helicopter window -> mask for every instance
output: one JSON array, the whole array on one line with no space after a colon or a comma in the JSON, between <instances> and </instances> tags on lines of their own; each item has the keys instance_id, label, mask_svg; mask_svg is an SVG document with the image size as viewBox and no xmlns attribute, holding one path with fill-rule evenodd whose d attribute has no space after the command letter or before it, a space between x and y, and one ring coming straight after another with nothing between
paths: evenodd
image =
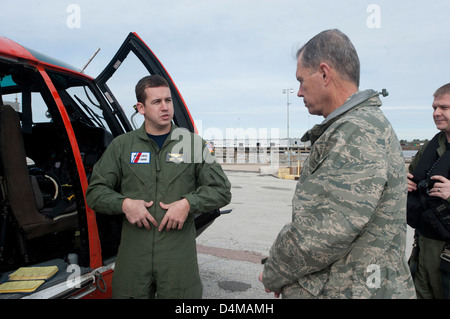
<instances>
[{"instance_id":1,"label":"helicopter window","mask_svg":"<svg viewBox=\"0 0 450 319\"><path fill-rule=\"evenodd\" d=\"M87 82L83 79L78 78L55 72L48 72L61 98L72 121L81 122L92 127L100 127L110 132L109 126L103 115L103 109L106 105L102 105Z\"/></svg>"},{"instance_id":2,"label":"helicopter window","mask_svg":"<svg viewBox=\"0 0 450 319\"><path fill-rule=\"evenodd\" d=\"M135 87L138 81L145 76L149 76L149 72L134 54L129 54L125 60L121 62L117 70L114 74L106 83L109 88L112 92L124 111L126 116L130 121L135 129L141 126L143 122L143 116L138 116L133 106L136 104Z\"/></svg>"},{"instance_id":3,"label":"helicopter window","mask_svg":"<svg viewBox=\"0 0 450 319\"><path fill-rule=\"evenodd\" d=\"M78 114L83 118L88 118L90 122L94 124L95 126L104 128L109 131L108 126L102 114L102 110L100 108L100 104L88 86L78 86L76 87L71 87L66 90L73 102L77 104L78 113L83 111L83 115Z\"/></svg>"},{"instance_id":4,"label":"helicopter window","mask_svg":"<svg viewBox=\"0 0 450 319\"><path fill-rule=\"evenodd\" d=\"M31 92L31 101L32 117L33 123L46 122L50 122L51 118L48 113L48 109L46 104L42 96L39 92ZM21 92L15 93L5 94L2 96L4 105L9 105L19 113L23 113L24 99L25 95Z\"/></svg>"}]
</instances>

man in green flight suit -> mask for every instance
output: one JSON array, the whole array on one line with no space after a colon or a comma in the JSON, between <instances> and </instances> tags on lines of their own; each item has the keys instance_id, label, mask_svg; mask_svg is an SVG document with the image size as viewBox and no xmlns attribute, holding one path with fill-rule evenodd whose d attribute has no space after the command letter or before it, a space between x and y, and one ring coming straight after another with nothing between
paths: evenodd
<instances>
[{"instance_id":1,"label":"man in green flight suit","mask_svg":"<svg viewBox=\"0 0 450 319\"><path fill-rule=\"evenodd\" d=\"M121 135L114 139L94 168L87 192L87 204L97 212L108 214L125 214L122 230L122 235L113 278L113 298L202 298L202 284L199 274L196 251L194 214L207 212L224 206L231 201L230 183L220 166L207 149L201 137L177 126L172 123L174 111L170 89L166 80L158 74L142 78L136 85L137 111L144 116L144 123L140 129Z\"/></svg>"}]
</instances>

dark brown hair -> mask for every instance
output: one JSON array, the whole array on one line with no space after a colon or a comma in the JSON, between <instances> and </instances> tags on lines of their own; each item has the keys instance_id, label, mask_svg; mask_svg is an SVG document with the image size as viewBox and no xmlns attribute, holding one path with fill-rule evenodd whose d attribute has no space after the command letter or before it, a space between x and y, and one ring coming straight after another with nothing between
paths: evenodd
<instances>
[{"instance_id":1,"label":"dark brown hair","mask_svg":"<svg viewBox=\"0 0 450 319\"><path fill-rule=\"evenodd\" d=\"M139 80L137 84L136 83L135 91L137 102L144 103L145 103L146 97L145 89L149 87L169 87L167 80L163 77L159 75L149 75L151 76L146 76Z\"/></svg>"}]
</instances>

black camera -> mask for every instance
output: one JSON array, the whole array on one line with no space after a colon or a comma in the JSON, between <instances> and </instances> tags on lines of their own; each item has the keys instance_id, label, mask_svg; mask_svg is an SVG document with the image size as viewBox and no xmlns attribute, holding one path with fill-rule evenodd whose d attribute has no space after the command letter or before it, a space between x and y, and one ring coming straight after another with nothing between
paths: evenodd
<instances>
[{"instance_id":1,"label":"black camera","mask_svg":"<svg viewBox=\"0 0 450 319\"><path fill-rule=\"evenodd\" d=\"M429 192L434 186L435 181L432 180L428 178L427 179L421 180L417 185L419 191L423 192L428 194Z\"/></svg>"}]
</instances>

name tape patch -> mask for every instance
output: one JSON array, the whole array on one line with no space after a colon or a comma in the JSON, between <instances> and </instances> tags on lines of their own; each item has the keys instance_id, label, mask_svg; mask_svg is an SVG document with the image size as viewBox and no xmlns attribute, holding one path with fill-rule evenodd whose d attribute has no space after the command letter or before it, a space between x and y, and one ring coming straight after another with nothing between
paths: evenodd
<instances>
[{"instance_id":1,"label":"name tape patch","mask_svg":"<svg viewBox=\"0 0 450 319\"><path fill-rule=\"evenodd\" d=\"M130 163L133 164L149 164L150 162L150 152L132 152L131 154Z\"/></svg>"}]
</instances>

